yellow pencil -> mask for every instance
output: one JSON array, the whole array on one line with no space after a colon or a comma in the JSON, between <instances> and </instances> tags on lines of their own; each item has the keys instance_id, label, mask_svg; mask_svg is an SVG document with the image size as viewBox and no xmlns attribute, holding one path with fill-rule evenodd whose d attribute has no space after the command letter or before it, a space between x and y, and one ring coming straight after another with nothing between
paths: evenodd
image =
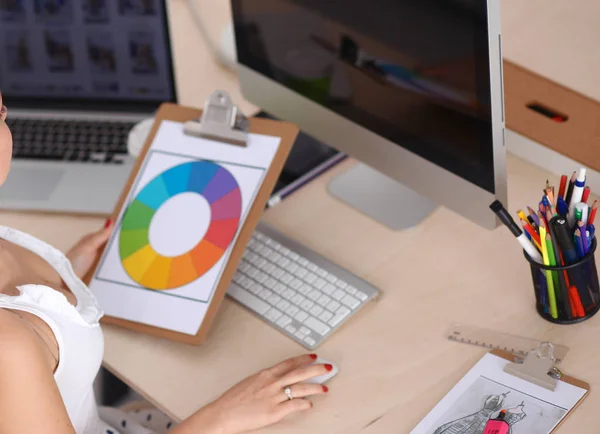
<instances>
[{"instance_id":1,"label":"yellow pencil","mask_svg":"<svg viewBox=\"0 0 600 434\"><path fill-rule=\"evenodd\" d=\"M554 288L552 272L548 270L544 270L546 278L549 308L550 314L552 318L557 319L558 315L556 299ZM546 230L545 226L540 226L540 237L543 242L541 242L542 253L543 261L546 266L550 265L547 246L546 242Z\"/></svg>"}]
</instances>

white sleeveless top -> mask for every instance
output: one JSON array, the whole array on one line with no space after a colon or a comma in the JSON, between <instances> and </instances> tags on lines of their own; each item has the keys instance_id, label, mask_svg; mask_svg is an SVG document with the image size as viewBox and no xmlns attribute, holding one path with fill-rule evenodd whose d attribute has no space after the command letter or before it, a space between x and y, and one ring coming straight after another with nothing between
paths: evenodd
<instances>
[{"instance_id":1,"label":"white sleeveless top","mask_svg":"<svg viewBox=\"0 0 600 434\"><path fill-rule=\"evenodd\" d=\"M77 300L76 306L71 305L63 294L49 287L41 285L23 285L18 288L20 295L14 296L0 294L0 308L24 311L40 317L51 328L58 343L59 361L54 376L68 413L77 434L93 434L110 432L117 434L119 432L100 420L93 390L93 383L101 365L104 348L104 342L99 320L103 314L93 295L87 287L75 274L69 261L63 253L34 237L10 228L0 226L0 237L35 253L49 263L58 273Z\"/></svg>"}]
</instances>

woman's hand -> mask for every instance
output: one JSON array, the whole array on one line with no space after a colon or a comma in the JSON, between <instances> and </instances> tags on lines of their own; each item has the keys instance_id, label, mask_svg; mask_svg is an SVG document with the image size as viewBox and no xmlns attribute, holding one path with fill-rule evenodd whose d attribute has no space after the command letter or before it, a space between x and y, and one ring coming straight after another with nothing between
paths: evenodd
<instances>
[{"instance_id":1,"label":"woman's hand","mask_svg":"<svg viewBox=\"0 0 600 434\"><path fill-rule=\"evenodd\" d=\"M97 232L90 234L81 239L77 244L70 249L66 256L71 262L76 275L80 278L82 278L87 274L97 258L101 250L107 242L113 228L112 222L110 219L106 221L104 228L103 228Z\"/></svg>"},{"instance_id":2,"label":"woman's hand","mask_svg":"<svg viewBox=\"0 0 600 434\"><path fill-rule=\"evenodd\" d=\"M264 370L244 380L226 392L215 401L202 409L174 429L172 434L197 434L201 433L220 434L239 434L265 427L277 423L287 415L307 410L312 407L312 402L305 398L315 395L322 395L328 393L328 387L318 384L307 384L302 382L311 378L325 374L332 369L332 365L310 365L316 360L316 355L310 354L292 358L270 368ZM286 387L290 388L292 399L290 400L284 391Z\"/></svg>"}]
</instances>

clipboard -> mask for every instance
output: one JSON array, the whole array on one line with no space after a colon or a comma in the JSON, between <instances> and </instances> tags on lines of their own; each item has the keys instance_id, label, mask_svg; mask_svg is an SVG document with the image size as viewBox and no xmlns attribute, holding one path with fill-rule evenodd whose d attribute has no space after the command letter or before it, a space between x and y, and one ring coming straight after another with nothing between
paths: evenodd
<instances>
[{"instance_id":1,"label":"clipboard","mask_svg":"<svg viewBox=\"0 0 600 434\"><path fill-rule=\"evenodd\" d=\"M185 124L186 135L208 138L237 148L245 146L245 138L248 133L253 133L280 138L279 144L270 165L266 170L258 190L243 222L238 229L234 243L230 248L229 257L224 266L200 325L195 334L184 333L108 315L104 316L101 321L106 324L112 324L150 335L188 344L200 345L206 338L242 256L257 224L263 213L264 209L299 131L298 127L290 123L257 118L247 119L232 105L228 95L222 91L216 91L206 103L204 112L198 109L180 106L172 103L165 103L160 106L155 116L155 122L112 214L112 218L115 223L115 232L121 223L118 219L124 207L140 171L144 166L149 151L163 121L171 121ZM90 285L102 260L100 256L83 280L86 284ZM199 140L198 146L205 145Z\"/></svg>"},{"instance_id":2,"label":"clipboard","mask_svg":"<svg viewBox=\"0 0 600 434\"><path fill-rule=\"evenodd\" d=\"M570 376L566 375L559 371L560 373L560 381L585 390L585 394L583 396L569 411L553 430L552 433L559 429L562 424L564 423L589 395L591 388L588 383ZM510 353L502 350L494 350L489 353L514 363L516 359L520 359ZM537 375L546 375L549 373L545 373L542 371L535 374ZM517 374L518 377L526 381L529 381L521 375ZM506 373L511 371L505 369ZM533 357L531 355L526 358Z\"/></svg>"},{"instance_id":3,"label":"clipboard","mask_svg":"<svg viewBox=\"0 0 600 434\"><path fill-rule=\"evenodd\" d=\"M558 359L554 358L551 351L544 353L539 348L531 350L525 358L504 350L494 350L484 355L456 384L421 421L410 434L446 434L453 432L473 433L482 431L489 420L502 409L507 410L509 425L517 424L512 432L527 432L533 425L541 432L554 433L572 414L589 394L590 388L588 383L562 374L554 365ZM527 375L534 377L551 376L555 375L560 378L554 389L540 385L538 379L531 382ZM533 363L526 367L531 357L548 360L546 364ZM517 365L526 369L514 369ZM556 371L547 369L551 365Z\"/></svg>"}]
</instances>

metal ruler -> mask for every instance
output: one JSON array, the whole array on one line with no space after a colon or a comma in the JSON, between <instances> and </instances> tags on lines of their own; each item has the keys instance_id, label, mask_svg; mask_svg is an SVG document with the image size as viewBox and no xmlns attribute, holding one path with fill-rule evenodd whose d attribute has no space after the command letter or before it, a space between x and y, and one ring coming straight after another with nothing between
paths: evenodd
<instances>
[{"instance_id":1,"label":"metal ruler","mask_svg":"<svg viewBox=\"0 0 600 434\"><path fill-rule=\"evenodd\" d=\"M495 331L472 326L462 325L454 325L446 332L446 337L450 340L461 343L473 345L489 349L497 349L506 351L518 356L526 357L531 350L539 348L542 341L533 339L510 335ZM554 357L557 364L562 362L569 350L567 346L554 344Z\"/></svg>"}]
</instances>

